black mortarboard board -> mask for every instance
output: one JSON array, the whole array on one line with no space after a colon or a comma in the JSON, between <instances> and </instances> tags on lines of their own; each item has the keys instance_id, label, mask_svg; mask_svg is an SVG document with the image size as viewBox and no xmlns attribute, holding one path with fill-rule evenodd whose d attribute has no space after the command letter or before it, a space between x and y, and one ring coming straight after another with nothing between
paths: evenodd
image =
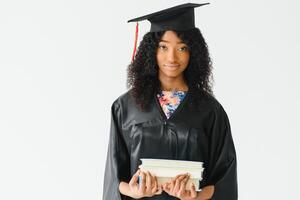
<instances>
[{"instance_id":1,"label":"black mortarboard board","mask_svg":"<svg viewBox=\"0 0 300 200\"><path fill-rule=\"evenodd\" d=\"M144 20L146 20L150 21L151 25L150 33L151 32L155 32L169 30L175 30L182 31L194 28L195 26L194 12L194 8L197 7L209 4L209 3L198 4L192 3L186 3L156 12L143 16L129 20L128 22L136 22Z\"/></svg>"},{"instance_id":2,"label":"black mortarboard board","mask_svg":"<svg viewBox=\"0 0 300 200\"><path fill-rule=\"evenodd\" d=\"M166 9L156 12L143 16L129 20L127 21L130 22L137 22L136 27L135 42L134 49L132 57L133 62L136 50L136 49L138 33L138 22L143 20L147 20L150 21L151 25L150 32L156 32L170 30L174 30L183 31L195 28L195 23L194 8L209 4L209 3L198 4L192 3L187 3L183 4Z\"/></svg>"}]
</instances>

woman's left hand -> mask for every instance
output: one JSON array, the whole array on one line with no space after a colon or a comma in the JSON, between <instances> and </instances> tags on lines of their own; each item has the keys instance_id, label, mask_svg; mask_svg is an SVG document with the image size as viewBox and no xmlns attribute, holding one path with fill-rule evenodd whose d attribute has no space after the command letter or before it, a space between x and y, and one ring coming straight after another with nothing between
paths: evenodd
<instances>
[{"instance_id":1,"label":"woman's left hand","mask_svg":"<svg viewBox=\"0 0 300 200\"><path fill-rule=\"evenodd\" d=\"M174 178L170 182L163 184L163 190L170 195L178 198L182 200L195 200L197 197L197 192L195 191L195 187L193 183L191 190L186 190L186 184L189 178L189 175L187 174L180 174L182 175L178 175Z\"/></svg>"}]
</instances>

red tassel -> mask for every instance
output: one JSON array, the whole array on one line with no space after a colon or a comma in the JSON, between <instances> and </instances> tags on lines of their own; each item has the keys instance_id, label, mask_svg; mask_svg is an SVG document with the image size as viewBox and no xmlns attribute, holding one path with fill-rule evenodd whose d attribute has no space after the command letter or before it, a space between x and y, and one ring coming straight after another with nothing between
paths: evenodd
<instances>
[{"instance_id":1,"label":"red tassel","mask_svg":"<svg viewBox=\"0 0 300 200\"><path fill-rule=\"evenodd\" d=\"M133 62L136 51L137 42L138 36L138 21L136 24L135 40L134 47L132 58L132 62Z\"/></svg>"}]
</instances>

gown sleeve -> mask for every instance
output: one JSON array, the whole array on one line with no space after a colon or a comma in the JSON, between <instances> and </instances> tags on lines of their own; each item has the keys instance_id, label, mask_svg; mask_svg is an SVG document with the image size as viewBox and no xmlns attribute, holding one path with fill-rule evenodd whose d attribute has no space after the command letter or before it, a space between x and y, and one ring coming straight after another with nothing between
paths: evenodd
<instances>
[{"instance_id":1,"label":"gown sleeve","mask_svg":"<svg viewBox=\"0 0 300 200\"><path fill-rule=\"evenodd\" d=\"M115 100L111 107L111 118L110 133L108 147L103 185L103 200L124 200L129 198L123 195L119 191L119 183L122 181L129 182L130 178L130 162L128 150L127 150L125 141L120 128L121 114L121 108L119 104L118 105Z\"/></svg>"},{"instance_id":2,"label":"gown sleeve","mask_svg":"<svg viewBox=\"0 0 300 200\"><path fill-rule=\"evenodd\" d=\"M237 200L238 198L237 170L236 153L231 131L229 120L227 115L225 111L221 105L220 105L215 113L216 113L211 131L211 139L210 151L209 174L208 183L215 186L214 193L211 199L214 200Z\"/></svg>"}]
</instances>

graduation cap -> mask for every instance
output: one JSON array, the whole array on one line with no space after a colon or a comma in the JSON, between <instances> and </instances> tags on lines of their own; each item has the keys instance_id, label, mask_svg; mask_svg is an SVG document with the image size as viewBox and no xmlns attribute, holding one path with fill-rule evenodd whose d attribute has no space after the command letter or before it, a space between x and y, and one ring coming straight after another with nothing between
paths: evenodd
<instances>
[{"instance_id":1,"label":"graduation cap","mask_svg":"<svg viewBox=\"0 0 300 200\"><path fill-rule=\"evenodd\" d=\"M138 32L138 22L141 21L146 20L150 21L151 25L150 32L156 32L170 30L174 30L183 31L195 28L194 9L194 8L209 4L209 3L198 4L192 3L187 3L183 4L166 9L146 15L136 18L127 21L130 22L137 22L136 27L135 41L134 52L132 57L132 61L134 59L135 51L136 51L136 47Z\"/></svg>"}]
</instances>

